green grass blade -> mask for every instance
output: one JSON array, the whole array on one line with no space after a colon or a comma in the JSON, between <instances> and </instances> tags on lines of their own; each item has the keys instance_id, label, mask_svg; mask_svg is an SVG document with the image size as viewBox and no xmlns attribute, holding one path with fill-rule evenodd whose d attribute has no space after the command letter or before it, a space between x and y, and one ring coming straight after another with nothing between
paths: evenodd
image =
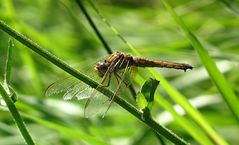
<instances>
[{"instance_id":1,"label":"green grass blade","mask_svg":"<svg viewBox=\"0 0 239 145\"><path fill-rule=\"evenodd\" d=\"M12 56L12 54L13 42L10 38L9 41L7 55L5 66L4 79L6 82L6 84L9 84L10 80L11 72Z\"/></svg>"},{"instance_id":2,"label":"green grass blade","mask_svg":"<svg viewBox=\"0 0 239 145\"><path fill-rule=\"evenodd\" d=\"M205 49L195 36L184 23L181 19L175 12L169 4L164 0L162 0L162 1L164 5L167 9L168 11L182 29L191 42L194 47L197 51L200 57L210 76L213 81L224 98L228 105L231 110L237 119L239 120L239 103L237 98L233 91L229 86L223 75L220 72L216 66L215 62L212 60ZM227 144L225 140L218 136L216 132L209 126L208 126L206 122L199 114L195 114L198 120L198 121L207 132L217 144Z\"/></svg>"},{"instance_id":3,"label":"green grass blade","mask_svg":"<svg viewBox=\"0 0 239 145\"><path fill-rule=\"evenodd\" d=\"M42 95L41 92L43 90L38 71L33 58L28 51L27 51L23 48L19 53L22 59L23 63L25 63L28 68L30 74L27 76L34 80L34 83L30 84L32 85L32 89L38 94L35 96L40 96ZM43 40L38 37L36 37L36 32L30 26L23 23L24 22L16 23L14 22L16 21L11 21L12 23L15 27L23 32L30 34L31 34L32 38L34 35L34 39L35 37L39 40ZM12 1L6 0L8 1L3 2L4 6L5 8L6 6L6 12L9 17L9 19L16 19L17 14L16 13L15 8L14 10L14 5ZM21 48L21 47L17 42L16 44L16 48Z\"/></svg>"},{"instance_id":4,"label":"green grass blade","mask_svg":"<svg viewBox=\"0 0 239 145\"><path fill-rule=\"evenodd\" d=\"M95 138L86 134L78 129L71 128L62 126L55 123L44 120L40 118L35 117L31 115L29 115L25 113L21 113L24 117L31 120L44 126L48 127L57 131L63 135L72 139L84 140L87 143L92 144L103 145L107 145L109 144L97 138Z\"/></svg>"},{"instance_id":5,"label":"green grass blade","mask_svg":"<svg viewBox=\"0 0 239 145\"><path fill-rule=\"evenodd\" d=\"M183 108L195 121L196 122L205 130L214 141L215 142L218 144L225 145L227 144L225 140L217 134L217 133L208 123L203 117L188 101L185 97L168 83L168 81L159 74L153 69L148 68L150 69L149 70L153 75L154 76L161 81L161 84L169 94L171 98Z\"/></svg>"},{"instance_id":6,"label":"green grass blade","mask_svg":"<svg viewBox=\"0 0 239 145\"><path fill-rule=\"evenodd\" d=\"M239 101L237 98L237 97L226 80L222 73L220 72L215 63L208 54L208 53L206 50L196 37L185 24L166 1L162 0L165 6L177 23L182 29L196 50L201 60L208 72L212 80L215 84L219 91L222 95L225 101L237 120L239 121Z\"/></svg>"},{"instance_id":7,"label":"green grass blade","mask_svg":"<svg viewBox=\"0 0 239 145\"><path fill-rule=\"evenodd\" d=\"M13 117L16 122L17 125L23 137L28 145L35 145L34 140L33 142L32 138L25 125L22 118L21 117L16 107L5 90L2 84L0 84L0 94L1 94L3 99L7 105L7 106L9 109L9 110Z\"/></svg>"},{"instance_id":8,"label":"green grass blade","mask_svg":"<svg viewBox=\"0 0 239 145\"><path fill-rule=\"evenodd\" d=\"M197 126L196 126L190 122L190 121L185 118L181 116L174 110L173 105L169 103L169 102L162 98L164 97L157 94L156 94L155 99L155 101L167 110L174 116L175 121L179 123L185 130L191 134L193 138L201 144L214 145L214 144L206 134Z\"/></svg>"},{"instance_id":9,"label":"green grass blade","mask_svg":"<svg viewBox=\"0 0 239 145\"><path fill-rule=\"evenodd\" d=\"M88 2L89 2L91 6L99 16L100 17L102 21L104 21L107 26L111 29L116 36L118 36L119 39L124 42L127 46L128 47L134 52L132 53L138 54L138 52L134 49L133 45L130 44L120 33L116 28L112 25L111 24L101 13L91 0L88 0Z\"/></svg>"},{"instance_id":10,"label":"green grass blade","mask_svg":"<svg viewBox=\"0 0 239 145\"><path fill-rule=\"evenodd\" d=\"M97 36L100 40L101 41L103 46L104 46L108 53L109 54L113 53L113 52L106 41L105 40L100 32L96 26L88 13L81 0L75 0L78 5L82 11L90 25L93 29Z\"/></svg>"},{"instance_id":11,"label":"green grass blade","mask_svg":"<svg viewBox=\"0 0 239 145\"><path fill-rule=\"evenodd\" d=\"M237 15L239 16L239 12L238 5L239 7L239 2L235 0L217 0L219 1L225 5L226 7Z\"/></svg>"}]
</instances>

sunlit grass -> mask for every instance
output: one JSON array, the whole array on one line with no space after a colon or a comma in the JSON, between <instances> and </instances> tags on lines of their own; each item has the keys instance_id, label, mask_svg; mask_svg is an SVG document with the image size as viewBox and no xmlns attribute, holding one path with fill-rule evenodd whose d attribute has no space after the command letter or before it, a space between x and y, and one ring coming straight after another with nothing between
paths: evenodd
<instances>
[{"instance_id":1,"label":"sunlit grass","mask_svg":"<svg viewBox=\"0 0 239 145\"><path fill-rule=\"evenodd\" d=\"M185 100L193 100L207 95L208 99L204 98L207 103L197 102L205 105L194 105L203 118L215 129L215 133L231 144L237 143L238 125L227 104L220 98L233 91L237 97L239 93L238 84L238 65L239 55L237 39L239 35L238 29L239 21L237 14L238 6L235 1L211 1L199 2L194 0L181 2L171 1L172 7L194 34L200 37L200 41L207 50L211 60L205 57L205 53L196 53L195 46L191 46L190 39L181 28L180 24L175 22L168 12L159 1L150 3L110 3L98 1L94 3L101 12L124 39L128 41L127 45L105 24L86 0L84 4L110 47L115 51L122 51L130 53L128 46L135 48L138 54L149 57L158 58L164 60L183 62L193 65L194 69L185 73L180 71L156 69L164 77L159 85L152 113L153 117L157 117L167 110L175 119L166 126L189 143L209 144L213 143L199 125L192 120L190 115L181 116L178 110L173 109L173 105L181 104L171 97L177 97L179 92ZM82 114L84 102L80 102L74 99L69 102L62 100L62 95L48 98L43 95L48 85L57 80L65 77L64 72L52 66L46 61L29 51L17 42L14 42L13 60L11 77L11 84L18 94L17 108L22 112L25 122L37 144L76 144L82 141L92 144L110 143L117 144L153 144L158 143L157 137L142 124L118 106L113 106L105 119L85 119ZM82 14L76 3L65 1L58 2L48 1L46 3L29 1L19 2L5 0L0 7L0 19L5 21L19 31L46 48L70 64L81 64L76 68L81 68L84 62L107 54L103 47ZM22 139L17 129L8 112L1 111L0 144L5 144L7 140L14 142L11 138L16 137L16 142ZM0 31L0 53L1 69L6 53L8 36ZM139 68L140 79L136 77L135 90L139 91L142 83L151 75ZM215 76L215 64L209 76L204 68L210 68L213 63L217 64L221 74ZM229 85L220 82L223 75ZM168 82L169 89L165 88L164 79ZM170 91L171 87L176 90L176 95ZM12 132L7 132L5 128L11 128ZM49 135L40 139L41 134ZM218 81L214 85L210 80ZM65 103L60 105L59 101ZM213 101L214 96L217 101ZM51 100L50 105L47 101ZM234 103L237 101L230 100Z\"/></svg>"}]
</instances>

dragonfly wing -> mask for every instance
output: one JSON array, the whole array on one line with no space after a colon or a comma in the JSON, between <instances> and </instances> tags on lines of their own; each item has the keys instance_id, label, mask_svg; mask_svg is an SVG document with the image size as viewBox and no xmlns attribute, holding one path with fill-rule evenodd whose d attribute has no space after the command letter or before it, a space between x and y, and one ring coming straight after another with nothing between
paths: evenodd
<instances>
[{"instance_id":1,"label":"dragonfly wing","mask_svg":"<svg viewBox=\"0 0 239 145\"><path fill-rule=\"evenodd\" d=\"M92 93L92 97L90 97L87 101L85 105L84 116L88 118L88 117L92 117L93 116L98 115L102 116L104 113L106 109L109 105L110 101L109 103L109 98L108 98L99 92L95 90L93 90Z\"/></svg>"},{"instance_id":2,"label":"dragonfly wing","mask_svg":"<svg viewBox=\"0 0 239 145\"><path fill-rule=\"evenodd\" d=\"M72 77L68 77L68 78L60 80L57 81L51 84L47 89L45 93L46 96L50 96L55 94L59 94L60 93L65 92L77 83L78 81Z\"/></svg>"},{"instance_id":3,"label":"dragonfly wing","mask_svg":"<svg viewBox=\"0 0 239 145\"><path fill-rule=\"evenodd\" d=\"M68 89L66 92L63 96L64 100L69 100L73 98L73 97L77 97L78 100L89 98L91 96L87 96L88 94L88 92L90 89L90 87L86 86L86 85L79 81L75 84L72 84L70 88L69 86ZM83 94L86 93L87 93L87 94Z\"/></svg>"},{"instance_id":4,"label":"dragonfly wing","mask_svg":"<svg viewBox=\"0 0 239 145\"><path fill-rule=\"evenodd\" d=\"M68 77L68 78L57 81L50 85L47 89L45 94L47 95L45 96L50 96L56 94L64 93L63 97L65 101L66 100L69 100L73 98L73 97L77 97L78 100L88 98L90 97L89 93L88 93L90 89L89 87L75 78L73 77ZM87 94L84 94L85 93Z\"/></svg>"},{"instance_id":5,"label":"dragonfly wing","mask_svg":"<svg viewBox=\"0 0 239 145\"><path fill-rule=\"evenodd\" d=\"M83 89L79 91L78 92L76 95L76 96L78 100L87 99L89 98L92 92L93 88L92 88L88 86L89 87L86 87Z\"/></svg>"}]
</instances>

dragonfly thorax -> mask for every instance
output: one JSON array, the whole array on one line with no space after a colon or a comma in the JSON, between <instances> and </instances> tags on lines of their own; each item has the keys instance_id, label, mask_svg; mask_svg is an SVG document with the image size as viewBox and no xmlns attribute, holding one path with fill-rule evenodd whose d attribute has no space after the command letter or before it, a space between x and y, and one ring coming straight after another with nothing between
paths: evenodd
<instances>
[{"instance_id":1,"label":"dragonfly thorax","mask_svg":"<svg viewBox=\"0 0 239 145\"><path fill-rule=\"evenodd\" d=\"M104 62L98 62L95 67L95 70L98 76L103 77L107 72L107 70L109 74L110 73L116 72L121 69L123 69L135 63L134 62L134 61L132 56L128 54L119 52L114 52L116 53L111 54L109 57L104 60Z\"/></svg>"}]
</instances>

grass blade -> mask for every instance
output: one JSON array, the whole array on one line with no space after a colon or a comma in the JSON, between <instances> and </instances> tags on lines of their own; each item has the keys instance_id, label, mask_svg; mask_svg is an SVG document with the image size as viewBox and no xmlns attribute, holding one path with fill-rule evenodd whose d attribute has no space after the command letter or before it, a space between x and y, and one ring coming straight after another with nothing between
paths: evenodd
<instances>
[{"instance_id":1,"label":"grass blade","mask_svg":"<svg viewBox=\"0 0 239 145\"><path fill-rule=\"evenodd\" d=\"M233 0L235 1L231 0L217 0L224 4L227 8L233 12L238 16L239 16L239 8L238 10L237 6L239 6L239 5L238 1Z\"/></svg>"},{"instance_id":2,"label":"grass blade","mask_svg":"<svg viewBox=\"0 0 239 145\"><path fill-rule=\"evenodd\" d=\"M16 122L17 125L23 137L28 145L35 145L35 144L32 139L32 138L25 125L22 118L21 117L16 107L5 90L2 84L0 84L0 94L1 94L3 99L7 105L7 106L9 109L9 110L13 117Z\"/></svg>"},{"instance_id":3,"label":"grass blade","mask_svg":"<svg viewBox=\"0 0 239 145\"><path fill-rule=\"evenodd\" d=\"M10 38L9 41L7 55L5 66L4 79L4 80L6 83L7 84L11 83L10 82L11 69L12 59L12 54L13 42Z\"/></svg>"},{"instance_id":4,"label":"grass blade","mask_svg":"<svg viewBox=\"0 0 239 145\"><path fill-rule=\"evenodd\" d=\"M166 8L171 15L184 32L198 53L211 78L224 98L235 117L239 120L239 103L237 98L233 91L229 86L223 75L220 72L216 66L215 62L212 60L205 49L196 37L189 29L175 12L169 4L164 0L162 0L163 3ZM216 132L209 126L207 125L206 121L202 118L200 114L196 113L194 117L197 117L198 121L200 124L217 144L227 144L225 140L218 136Z\"/></svg>"},{"instance_id":5,"label":"grass blade","mask_svg":"<svg viewBox=\"0 0 239 145\"><path fill-rule=\"evenodd\" d=\"M82 11L86 18L89 23L95 32L97 36L100 40L102 43L102 44L106 49L108 53L109 54L113 53L113 52L107 43L98 29L95 25L93 21L86 10L86 9L83 4L81 0L76 0L76 2Z\"/></svg>"},{"instance_id":6,"label":"grass blade","mask_svg":"<svg viewBox=\"0 0 239 145\"><path fill-rule=\"evenodd\" d=\"M174 19L184 32L196 50L200 58L212 80L215 84L219 91L222 95L223 96L225 101L237 120L239 121L239 101L228 83L225 78L222 74L217 67L215 63L208 54L208 53L206 50L197 38L189 29L181 19L175 12L168 3L164 0L162 0L165 6Z\"/></svg>"},{"instance_id":7,"label":"grass blade","mask_svg":"<svg viewBox=\"0 0 239 145\"><path fill-rule=\"evenodd\" d=\"M25 113L21 113L22 115L23 116L35 122L50 128L56 130L63 135L72 139L84 140L86 142L90 144L105 145L109 145L109 144L101 140L88 135L83 132L82 132L78 129L71 128L62 126L55 123L44 120L43 119L32 116Z\"/></svg>"}]
</instances>

